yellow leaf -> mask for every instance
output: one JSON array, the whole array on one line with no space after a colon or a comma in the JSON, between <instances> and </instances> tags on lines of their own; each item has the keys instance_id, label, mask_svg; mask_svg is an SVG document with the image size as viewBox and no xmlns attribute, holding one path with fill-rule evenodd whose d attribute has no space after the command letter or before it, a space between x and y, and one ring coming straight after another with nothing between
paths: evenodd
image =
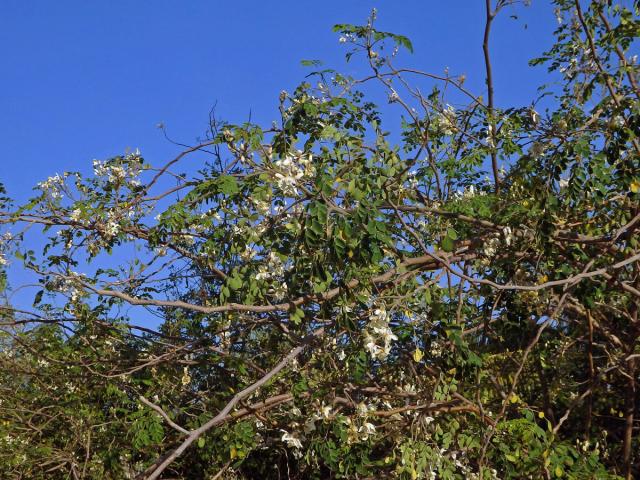
<instances>
[{"instance_id":1,"label":"yellow leaf","mask_svg":"<svg viewBox=\"0 0 640 480\"><path fill-rule=\"evenodd\" d=\"M517 403L519 400L519 398L517 394L513 394L510 399L510 402L513 403Z\"/></svg>"},{"instance_id":2,"label":"yellow leaf","mask_svg":"<svg viewBox=\"0 0 640 480\"><path fill-rule=\"evenodd\" d=\"M640 180L633 180L630 185L630 190L632 193L636 193L640 192Z\"/></svg>"},{"instance_id":3,"label":"yellow leaf","mask_svg":"<svg viewBox=\"0 0 640 480\"><path fill-rule=\"evenodd\" d=\"M413 358L416 363L419 363L424 356L424 354L421 350L420 348L416 348L414 352L413 353Z\"/></svg>"},{"instance_id":4,"label":"yellow leaf","mask_svg":"<svg viewBox=\"0 0 640 480\"><path fill-rule=\"evenodd\" d=\"M560 466L556 466L554 474L555 472L556 477L562 477L563 473L563 471L561 467Z\"/></svg>"},{"instance_id":5,"label":"yellow leaf","mask_svg":"<svg viewBox=\"0 0 640 480\"><path fill-rule=\"evenodd\" d=\"M538 417L542 419L542 418L546 417L545 416L544 412L540 411L538 414Z\"/></svg>"},{"instance_id":6,"label":"yellow leaf","mask_svg":"<svg viewBox=\"0 0 640 480\"><path fill-rule=\"evenodd\" d=\"M230 451L230 458L233 459L237 456L237 451L235 447L232 447Z\"/></svg>"}]
</instances>

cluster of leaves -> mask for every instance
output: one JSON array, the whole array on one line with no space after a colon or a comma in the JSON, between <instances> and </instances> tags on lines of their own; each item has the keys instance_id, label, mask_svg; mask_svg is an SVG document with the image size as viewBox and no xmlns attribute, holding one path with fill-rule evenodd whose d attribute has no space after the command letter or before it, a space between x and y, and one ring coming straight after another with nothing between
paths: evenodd
<instances>
[{"instance_id":1,"label":"cluster of leaves","mask_svg":"<svg viewBox=\"0 0 640 480\"><path fill-rule=\"evenodd\" d=\"M484 479L507 478L632 478L640 473L638 427L640 260L637 230L640 225L640 107L636 59L631 55L639 32L638 12L617 2L556 0L557 42L533 64L546 64L560 80L546 89L541 114L531 106L498 109L466 90L463 78L395 67L399 48L413 49L407 38L375 29L375 12L365 26L337 25L349 57L362 56L372 72L362 80L322 69L291 93L280 93L281 122L269 128L211 121L209 138L155 169L137 151L95 164L92 177L69 172L45 180L30 203L12 210L4 198L0 220L8 228L0 246L3 271L11 258L40 283L32 308L0 307L0 477L5 478L331 478ZM189 154L209 157L205 167L192 175L172 171ZM41 225L45 246L37 253L26 248L35 241L25 226ZM374 83L383 87L389 108L376 108ZM484 172L489 158L505 165L504 171Z\"/></svg>"}]
</instances>

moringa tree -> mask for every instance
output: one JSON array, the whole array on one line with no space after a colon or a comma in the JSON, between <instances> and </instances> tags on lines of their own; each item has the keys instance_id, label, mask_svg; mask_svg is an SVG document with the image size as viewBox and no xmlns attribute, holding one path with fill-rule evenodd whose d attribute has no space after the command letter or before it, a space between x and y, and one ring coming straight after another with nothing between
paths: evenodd
<instances>
[{"instance_id":1,"label":"moringa tree","mask_svg":"<svg viewBox=\"0 0 640 480\"><path fill-rule=\"evenodd\" d=\"M228 124L212 117L209 137L163 165L154 166L137 151L95 163L92 177L69 171L38 184L38 195L25 205L12 208L5 198L0 220L5 227L0 262L33 272L41 287L30 309L4 302L0 338L0 475L6 479L417 478L633 478L640 474L639 436L640 252L637 231L640 224L640 94L636 50L640 28L638 2L554 0L558 27L553 47L530 63L545 65L556 82L532 103L502 109L494 103L489 38L492 20L511 0L488 1L484 47L488 94L467 90L463 76L434 74L397 65L399 49L413 49L408 38L376 29L374 12L365 26L336 25L348 57L363 59L366 71L359 78L318 70L292 93L280 93L280 122L268 127ZM21 241L30 234L44 240L41 251L29 251ZM193 156L205 161L197 173L182 164ZM381 86L389 107L376 107Z\"/></svg>"}]
</instances>

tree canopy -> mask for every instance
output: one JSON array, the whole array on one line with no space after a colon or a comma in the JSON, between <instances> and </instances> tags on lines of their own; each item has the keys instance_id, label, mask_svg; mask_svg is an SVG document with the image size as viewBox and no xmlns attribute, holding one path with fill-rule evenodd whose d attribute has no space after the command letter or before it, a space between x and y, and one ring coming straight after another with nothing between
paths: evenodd
<instances>
[{"instance_id":1,"label":"tree canopy","mask_svg":"<svg viewBox=\"0 0 640 480\"><path fill-rule=\"evenodd\" d=\"M0 310L0 477L8 479L204 479L403 478L407 479L632 478L639 476L640 244L640 94L636 53L640 30L638 2L554 0L557 28L550 49L531 61L532 68L548 70L549 82L528 102L503 109L494 103L489 33L495 16L506 14L515 0L487 1L484 53L488 91L475 93L466 88L464 75L436 74L399 65L413 47L408 37L378 30L374 11L364 26L341 24L334 28L350 62L360 65L361 76L348 76L309 60L310 75L292 92L280 92L280 121L268 126L229 123L212 116L207 137L165 164L155 165L138 150L93 163L93 176L68 171L40 182L31 201L17 206L0 191L0 287L6 298ZM40 284L31 307L12 303L6 273L11 267L27 270ZM194 155L202 161L197 173L182 164Z\"/></svg>"}]
</instances>

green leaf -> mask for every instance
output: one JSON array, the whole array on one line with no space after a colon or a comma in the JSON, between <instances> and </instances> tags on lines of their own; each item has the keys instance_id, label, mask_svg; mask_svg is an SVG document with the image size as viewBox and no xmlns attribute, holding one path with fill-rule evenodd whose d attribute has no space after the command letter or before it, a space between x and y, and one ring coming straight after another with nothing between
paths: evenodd
<instances>
[{"instance_id":1,"label":"green leaf","mask_svg":"<svg viewBox=\"0 0 640 480\"><path fill-rule=\"evenodd\" d=\"M312 60L308 59L305 59L301 60L301 65L304 66L313 66L317 67L322 65L323 62L321 60L313 59Z\"/></svg>"},{"instance_id":2,"label":"green leaf","mask_svg":"<svg viewBox=\"0 0 640 480\"><path fill-rule=\"evenodd\" d=\"M227 281L228 285L231 290L237 290L241 288L243 284L242 278L238 276L233 276Z\"/></svg>"},{"instance_id":3,"label":"green leaf","mask_svg":"<svg viewBox=\"0 0 640 480\"><path fill-rule=\"evenodd\" d=\"M43 296L44 291L43 290L39 290L36 294L34 298L33 305L34 307L38 305L41 301Z\"/></svg>"},{"instance_id":4,"label":"green leaf","mask_svg":"<svg viewBox=\"0 0 640 480\"><path fill-rule=\"evenodd\" d=\"M441 245L442 250L446 252L452 252L454 249L454 241L448 236L446 236L442 238Z\"/></svg>"},{"instance_id":5,"label":"green leaf","mask_svg":"<svg viewBox=\"0 0 640 480\"><path fill-rule=\"evenodd\" d=\"M218 177L217 182L218 187L221 192L226 195L231 195L236 193L240 190L236 178L229 175L225 175Z\"/></svg>"}]
</instances>

